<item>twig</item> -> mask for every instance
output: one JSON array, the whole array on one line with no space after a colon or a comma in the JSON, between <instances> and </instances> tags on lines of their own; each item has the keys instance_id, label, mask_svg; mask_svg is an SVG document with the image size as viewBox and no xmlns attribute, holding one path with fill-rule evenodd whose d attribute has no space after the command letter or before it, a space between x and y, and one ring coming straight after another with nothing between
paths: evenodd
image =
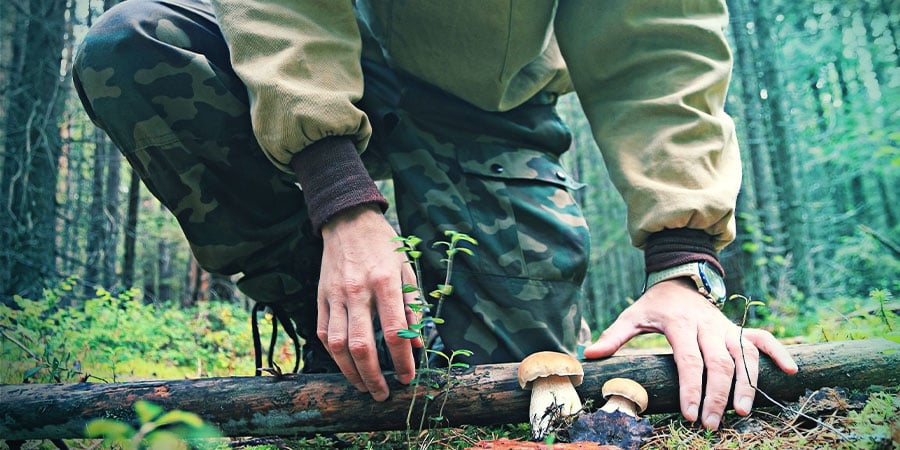
<instances>
[{"instance_id":1,"label":"twig","mask_svg":"<svg viewBox=\"0 0 900 450\"><path fill-rule=\"evenodd\" d=\"M34 353L23 344L13 337L9 335L4 331L2 327L0 327L0 335L5 338L9 340L20 348L28 354L32 358L38 361L41 361L41 358Z\"/></svg>"}]
</instances>

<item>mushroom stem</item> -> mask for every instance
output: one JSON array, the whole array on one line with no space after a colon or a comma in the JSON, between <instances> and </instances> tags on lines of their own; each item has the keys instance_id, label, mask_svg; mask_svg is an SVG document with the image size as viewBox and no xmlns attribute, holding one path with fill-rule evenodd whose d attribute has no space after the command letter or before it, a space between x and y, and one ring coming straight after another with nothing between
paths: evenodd
<instances>
[{"instance_id":1,"label":"mushroom stem","mask_svg":"<svg viewBox=\"0 0 900 450\"><path fill-rule=\"evenodd\" d=\"M554 411L558 411L559 416L565 417L576 413L582 409L582 404L569 376L546 376L533 381L529 413L533 439L542 439L548 433L551 420L555 415Z\"/></svg>"},{"instance_id":2,"label":"mushroom stem","mask_svg":"<svg viewBox=\"0 0 900 450\"><path fill-rule=\"evenodd\" d=\"M610 413L616 411L620 411L632 417L637 417L638 409L637 405L626 397L617 395L613 395L608 398L607 402L600 410Z\"/></svg>"}]
</instances>

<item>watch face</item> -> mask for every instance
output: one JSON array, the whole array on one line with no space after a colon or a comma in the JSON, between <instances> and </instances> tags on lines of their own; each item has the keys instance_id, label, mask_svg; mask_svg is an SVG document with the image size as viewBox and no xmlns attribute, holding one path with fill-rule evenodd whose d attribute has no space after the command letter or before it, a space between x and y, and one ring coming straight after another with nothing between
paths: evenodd
<instances>
[{"instance_id":1,"label":"watch face","mask_svg":"<svg viewBox=\"0 0 900 450\"><path fill-rule=\"evenodd\" d=\"M709 295L716 303L720 303L724 302L726 294L726 287L723 279L715 268L709 266L708 263L700 264L700 275L702 280L708 291Z\"/></svg>"}]
</instances>

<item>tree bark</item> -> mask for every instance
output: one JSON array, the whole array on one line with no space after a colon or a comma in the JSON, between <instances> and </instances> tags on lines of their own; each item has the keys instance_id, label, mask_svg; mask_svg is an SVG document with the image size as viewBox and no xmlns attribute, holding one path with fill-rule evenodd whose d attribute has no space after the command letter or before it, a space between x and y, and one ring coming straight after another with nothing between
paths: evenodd
<instances>
[{"instance_id":1,"label":"tree bark","mask_svg":"<svg viewBox=\"0 0 900 450\"><path fill-rule=\"evenodd\" d=\"M271 377L248 377L99 384L36 384L0 385L0 435L7 439L80 438L87 421L101 417L134 423L133 403L142 398L170 410L177 409L195 412L208 422L217 425L225 436L287 436L317 433L392 430L403 430L414 389L391 381L392 395L386 402L376 403L366 394L357 392L338 374ZM837 386L858 390L874 385L897 385L900 381L900 344L880 339L789 346L789 350L801 369L795 376L784 375L767 357L761 361L759 389L776 399L795 401L809 389ZM529 393L520 389L516 377L517 363L476 366L468 371L455 373L443 414L446 420L440 426L485 425L527 422ZM621 356L584 363L584 383L576 389L584 400L593 400L596 408L605 403L600 394L600 386L611 377L633 378L647 388L650 402L647 414L679 412L677 374L672 355L663 355ZM428 408L428 416L435 416L444 394L438 390L430 390L435 399ZM757 395L757 405L766 402L762 395ZM425 403L420 389L417 405Z\"/></svg>"}]
</instances>

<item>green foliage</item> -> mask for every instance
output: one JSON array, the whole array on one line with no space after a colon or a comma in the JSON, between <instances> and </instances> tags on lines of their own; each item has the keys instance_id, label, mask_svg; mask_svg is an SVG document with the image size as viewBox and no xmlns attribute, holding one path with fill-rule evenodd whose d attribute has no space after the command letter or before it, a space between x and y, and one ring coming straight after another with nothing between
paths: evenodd
<instances>
[{"instance_id":1,"label":"green foliage","mask_svg":"<svg viewBox=\"0 0 900 450\"><path fill-rule=\"evenodd\" d=\"M140 426L136 430L129 423L112 419L94 419L86 425L85 434L89 437L102 437L107 444L123 450L154 449L162 450L199 447L207 447L209 443L198 440L221 437L219 431L214 427L206 423L196 414L180 410L166 411L160 406L144 400L138 400L133 406Z\"/></svg>"},{"instance_id":2,"label":"green foliage","mask_svg":"<svg viewBox=\"0 0 900 450\"><path fill-rule=\"evenodd\" d=\"M770 301L769 308L755 310L757 316L747 326L767 328L777 336L784 337L800 337L806 342L824 342L840 340L856 340L872 338L884 338L900 343L900 324L897 319L900 306L893 298L892 291L885 289L873 289L866 298L856 298L840 297L819 305L807 312L800 312L791 304L780 304L775 308Z\"/></svg>"},{"instance_id":3,"label":"green foliage","mask_svg":"<svg viewBox=\"0 0 900 450\"><path fill-rule=\"evenodd\" d=\"M841 268L841 275L846 294L850 296L865 297L872 288L899 290L900 286L900 260L870 234L864 232L860 229L856 234L846 237L842 241L842 246L836 251L834 261L835 267Z\"/></svg>"},{"instance_id":4,"label":"green foliage","mask_svg":"<svg viewBox=\"0 0 900 450\"><path fill-rule=\"evenodd\" d=\"M900 413L900 396L887 392L875 392L869 396L868 400L862 410L849 412L849 419L848 428L853 431L853 437L859 439L851 445L846 445L845 448L886 448L885 444L889 446L892 440L892 422L897 427L897 418ZM894 440L893 446L899 445Z\"/></svg>"},{"instance_id":5,"label":"green foliage","mask_svg":"<svg viewBox=\"0 0 900 450\"><path fill-rule=\"evenodd\" d=\"M149 305L136 300L137 290L124 291L115 295L101 288L96 289L96 297L77 302L81 307L65 306L80 289L73 289L74 281L68 280L56 288L45 290L42 299L14 298L14 307L0 305L0 361L0 382L70 382L87 374L99 379L109 381L138 378L183 378L187 376L248 374L253 373L248 313L233 305L222 303L209 303L186 309L170 304Z\"/></svg>"}]
</instances>

